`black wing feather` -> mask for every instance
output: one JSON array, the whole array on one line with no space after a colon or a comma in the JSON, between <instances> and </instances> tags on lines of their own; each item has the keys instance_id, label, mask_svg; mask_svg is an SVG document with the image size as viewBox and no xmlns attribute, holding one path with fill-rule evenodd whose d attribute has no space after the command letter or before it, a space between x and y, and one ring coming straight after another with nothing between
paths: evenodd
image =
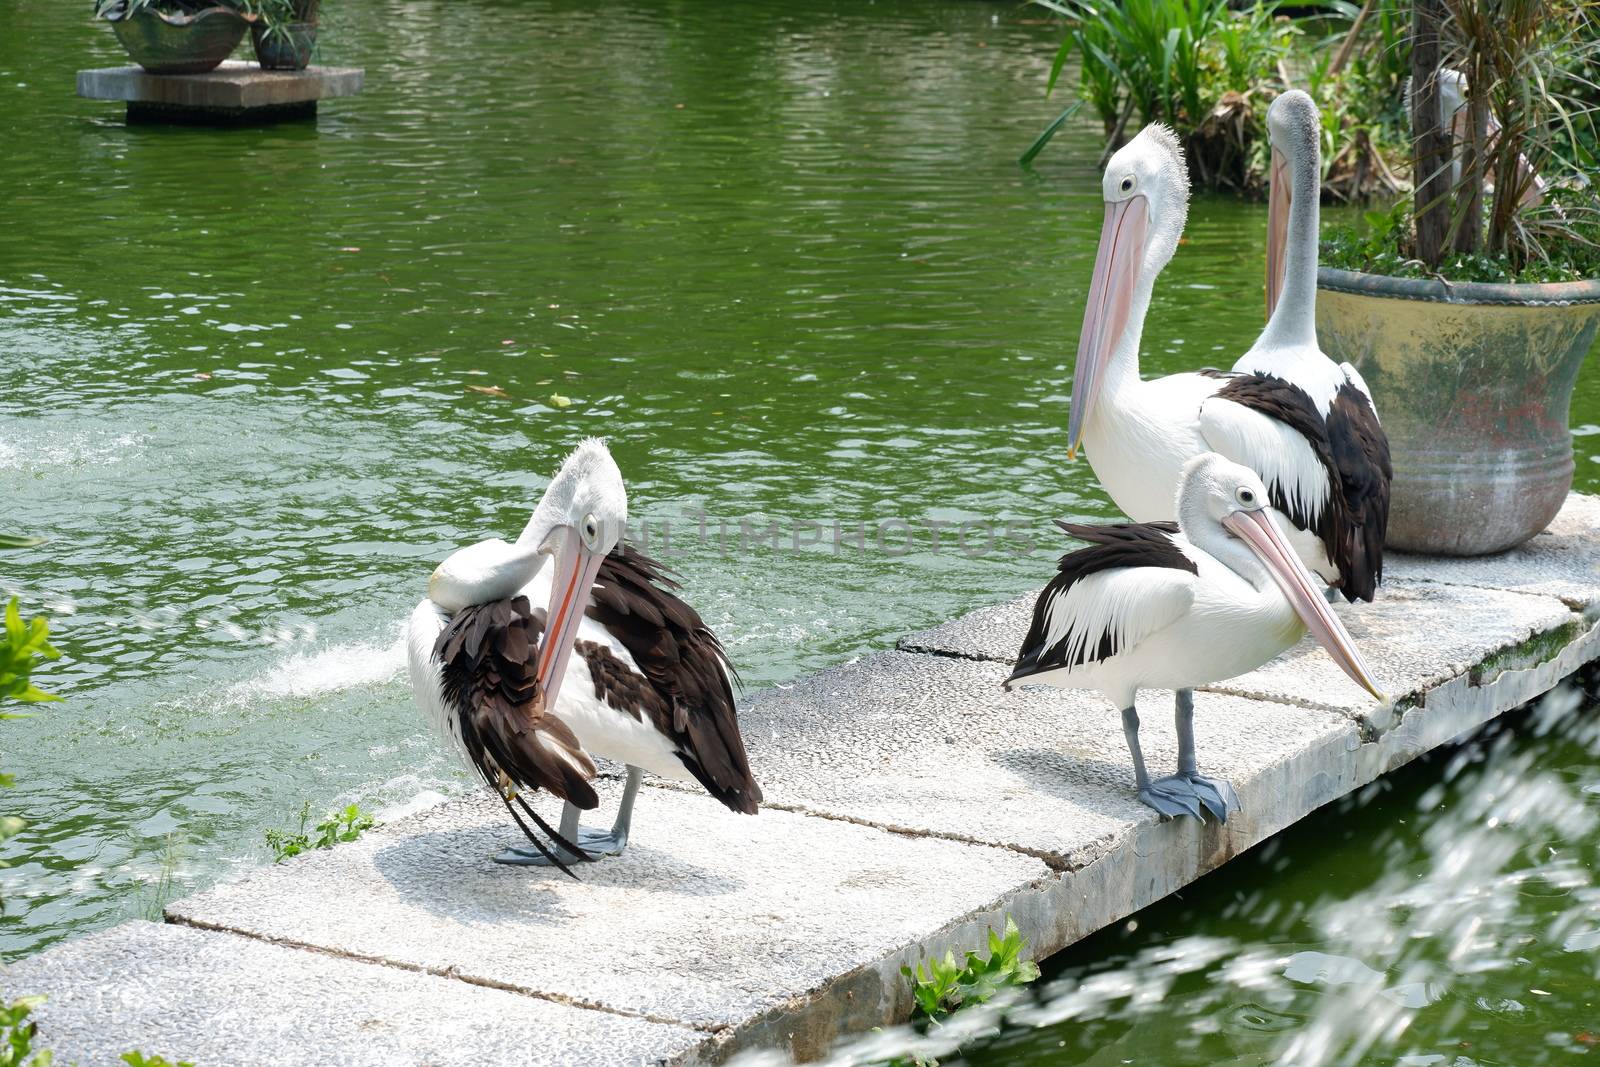
<instances>
[{"instance_id":1,"label":"black wing feather","mask_svg":"<svg viewBox=\"0 0 1600 1067\"><path fill-rule=\"evenodd\" d=\"M1383 547L1387 523L1392 470L1387 440L1366 397L1348 380L1338 390L1325 420L1305 390L1277 376L1251 373L1232 377L1215 395L1275 419L1306 438L1327 473L1331 497L1315 521L1289 501L1278 485L1269 487L1273 505L1298 528L1310 531L1321 540L1330 561L1340 570L1340 591L1350 600L1372 600L1382 576Z\"/></svg>"},{"instance_id":2,"label":"black wing feather","mask_svg":"<svg viewBox=\"0 0 1600 1067\"><path fill-rule=\"evenodd\" d=\"M436 640L434 654L441 667L442 696L456 714L463 747L484 780L495 790L531 843L564 870L571 873L528 826L521 814L528 816L548 838L578 857L585 853L552 829L524 800L521 792L545 789L585 810L599 805L591 780L597 770L568 726L546 709L536 673L538 638L543 624L533 616L526 598L519 596L465 608L452 617ZM517 790L514 798L506 795L500 776L503 772Z\"/></svg>"},{"instance_id":3,"label":"black wing feather","mask_svg":"<svg viewBox=\"0 0 1600 1067\"><path fill-rule=\"evenodd\" d=\"M603 646L581 641L578 650L588 661L598 697L637 715L648 714L659 731L672 738L687 769L712 795L733 810L754 815L763 795L751 772L738 724L730 677L736 677L721 644L696 611L672 592L681 586L657 563L624 541L600 565L587 615L608 629L627 650L644 675L644 684Z\"/></svg>"},{"instance_id":4,"label":"black wing feather","mask_svg":"<svg viewBox=\"0 0 1600 1067\"><path fill-rule=\"evenodd\" d=\"M1196 563L1179 549L1172 539L1179 531L1175 522L1104 524L1077 524L1060 521L1056 524L1070 536L1090 543L1088 547L1065 554L1058 563L1058 572L1037 599L1030 628L1023 641L1014 670L1004 683L1007 687L1031 675L1105 660L1119 651L1112 633L1104 634L1096 648L1079 650L1070 658L1064 655L1065 641L1047 642L1049 606L1054 599L1065 596L1072 586L1088 576L1105 571L1133 567L1169 567L1198 574Z\"/></svg>"}]
</instances>

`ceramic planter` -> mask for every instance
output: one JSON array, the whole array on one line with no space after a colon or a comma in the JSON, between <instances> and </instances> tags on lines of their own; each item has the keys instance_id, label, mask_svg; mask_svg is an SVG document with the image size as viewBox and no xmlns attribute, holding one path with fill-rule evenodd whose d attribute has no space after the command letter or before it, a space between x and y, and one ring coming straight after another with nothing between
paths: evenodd
<instances>
[{"instance_id":1,"label":"ceramic planter","mask_svg":"<svg viewBox=\"0 0 1600 1067\"><path fill-rule=\"evenodd\" d=\"M191 74L207 72L217 67L240 43L247 28L247 22L234 9L218 6L191 15L157 12L145 7L131 16L112 21L112 26L118 39L133 60L147 71L159 74Z\"/></svg>"},{"instance_id":2,"label":"ceramic planter","mask_svg":"<svg viewBox=\"0 0 1600 1067\"><path fill-rule=\"evenodd\" d=\"M258 24L251 26L251 34L259 65L265 70L303 70L309 65L316 43L318 26L316 22L293 22L270 30Z\"/></svg>"},{"instance_id":3,"label":"ceramic planter","mask_svg":"<svg viewBox=\"0 0 1600 1067\"><path fill-rule=\"evenodd\" d=\"M1509 549L1544 529L1562 506L1572 484L1574 466L1568 421L1570 400L1579 369L1600 328L1600 281L1527 285L1462 283L1397 278L1324 268L1319 271L1317 330L1322 349L1337 362L1353 362L1367 382L1391 445L1394 473L1387 545L1408 551L1474 556Z\"/></svg>"}]
</instances>

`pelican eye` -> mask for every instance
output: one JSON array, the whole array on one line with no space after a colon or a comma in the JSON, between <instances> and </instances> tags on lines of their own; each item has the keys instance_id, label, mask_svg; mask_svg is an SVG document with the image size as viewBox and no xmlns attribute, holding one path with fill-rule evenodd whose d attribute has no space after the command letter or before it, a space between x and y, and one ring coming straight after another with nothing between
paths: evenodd
<instances>
[{"instance_id":1,"label":"pelican eye","mask_svg":"<svg viewBox=\"0 0 1600 1067\"><path fill-rule=\"evenodd\" d=\"M1133 176L1129 175L1124 177L1120 184L1121 191L1125 193L1131 191L1135 184Z\"/></svg>"},{"instance_id":2,"label":"pelican eye","mask_svg":"<svg viewBox=\"0 0 1600 1067\"><path fill-rule=\"evenodd\" d=\"M1253 489L1246 486L1241 486L1236 491L1236 498L1239 504L1248 507L1254 506L1257 500L1257 496Z\"/></svg>"},{"instance_id":3,"label":"pelican eye","mask_svg":"<svg viewBox=\"0 0 1600 1067\"><path fill-rule=\"evenodd\" d=\"M581 529L582 539L589 548L594 549L598 543L600 530L599 522L592 513L584 517Z\"/></svg>"}]
</instances>

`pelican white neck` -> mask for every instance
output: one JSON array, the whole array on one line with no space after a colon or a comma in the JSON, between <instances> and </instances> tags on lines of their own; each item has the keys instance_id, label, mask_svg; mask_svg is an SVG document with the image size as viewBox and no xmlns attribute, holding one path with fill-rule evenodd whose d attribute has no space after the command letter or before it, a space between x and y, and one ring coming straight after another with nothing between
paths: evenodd
<instances>
[{"instance_id":1,"label":"pelican white neck","mask_svg":"<svg viewBox=\"0 0 1600 1067\"><path fill-rule=\"evenodd\" d=\"M1176 252L1186 219L1189 187L1186 166L1178 139L1167 126L1149 125L1110 159L1103 177L1104 218L1076 359L1069 426L1069 457L1075 453L1103 390L1114 393L1139 381L1138 347L1155 280Z\"/></svg>"},{"instance_id":2,"label":"pelican white neck","mask_svg":"<svg viewBox=\"0 0 1600 1067\"><path fill-rule=\"evenodd\" d=\"M1312 99L1303 91L1291 90L1280 95L1268 110L1268 125L1273 157L1270 179L1267 278L1269 320L1256 348L1287 348L1297 346L1316 346L1315 307L1321 179L1320 168L1320 115Z\"/></svg>"}]
</instances>

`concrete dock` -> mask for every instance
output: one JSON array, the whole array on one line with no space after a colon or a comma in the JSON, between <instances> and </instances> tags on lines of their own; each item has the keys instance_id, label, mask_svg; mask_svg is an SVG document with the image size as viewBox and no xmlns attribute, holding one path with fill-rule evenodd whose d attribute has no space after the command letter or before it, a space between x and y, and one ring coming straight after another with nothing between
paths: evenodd
<instances>
[{"instance_id":1,"label":"concrete dock","mask_svg":"<svg viewBox=\"0 0 1600 1067\"><path fill-rule=\"evenodd\" d=\"M77 95L90 99L126 102L129 123L228 124L261 123L316 116L318 101L356 95L364 88L363 69L312 66L300 71L263 70L254 62L227 60L211 72L184 75L154 74L135 66L89 69L76 72Z\"/></svg>"},{"instance_id":2,"label":"concrete dock","mask_svg":"<svg viewBox=\"0 0 1600 1067\"><path fill-rule=\"evenodd\" d=\"M489 855L518 836L495 801L482 791L368 833L358 841L257 871L169 906L166 924L132 923L70 941L0 972L0 995L47 994L38 1033L60 1062L107 1066L132 1047L199 1064L678 1064L718 1062L745 1048L779 1048L815 1057L841 1036L905 1018L912 1004L898 968L931 952L972 948L1009 913L1042 958L1170 893L1334 799L1540 695L1600 653L1600 499L1574 495L1550 529L1512 553L1473 561L1391 556L1378 602L1338 610L1394 704L1380 709L1308 641L1253 674L1196 693L1196 729L1202 768L1233 780L1244 810L1226 825L1160 821L1135 799L1118 713L1093 694L1031 689L1008 695L999 690L1028 618L1032 594L906 638L898 646L754 696L742 709L745 735L769 804L757 818L733 815L693 789L651 782L638 802L634 843L623 857L582 868L582 879L492 864ZM1152 768L1175 760L1169 693L1145 695L1142 737Z\"/></svg>"}]
</instances>

